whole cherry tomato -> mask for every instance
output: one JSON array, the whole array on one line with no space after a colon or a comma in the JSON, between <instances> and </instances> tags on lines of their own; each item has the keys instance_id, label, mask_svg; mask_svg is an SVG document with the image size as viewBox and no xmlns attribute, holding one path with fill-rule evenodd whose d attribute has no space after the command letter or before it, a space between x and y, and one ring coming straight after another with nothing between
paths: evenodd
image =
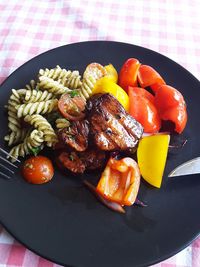
<instances>
[{"instance_id":1,"label":"whole cherry tomato","mask_svg":"<svg viewBox=\"0 0 200 267\"><path fill-rule=\"evenodd\" d=\"M150 66L146 65L141 65L138 71L138 79L140 86L144 88L150 86L153 91L155 92L159 89L160 85L165 84L165 82L158 72Z\"/></svg>"},{"instance_id":2,"label":"whole cherry tomato","mask_svg":"<svg viewBox=\"0 0 200 267\"><path fill-rule=\"evenodd\" d=\"M51 180L54 174L54 169L51 160L46 157L42 156L35 156L31 157L25 161L22 167L22 173L24 178L29 182L35 184L40 184L45 183Z\"/></svg>"},{"instance_id":3,"label":"whole cherry tomato","mask_svg":"<svg viewBox=\"0 0 200 267\"><path fill-rule=\"evenodd\" d=\"M129 58L123 65L120 71L119 76L119 82L118 82L121 87L126 91L128 90L128 86L137 86L137 78L138 70L140 66L140 62L137 59L133 58Z\"/></svg>"}]
</instances>

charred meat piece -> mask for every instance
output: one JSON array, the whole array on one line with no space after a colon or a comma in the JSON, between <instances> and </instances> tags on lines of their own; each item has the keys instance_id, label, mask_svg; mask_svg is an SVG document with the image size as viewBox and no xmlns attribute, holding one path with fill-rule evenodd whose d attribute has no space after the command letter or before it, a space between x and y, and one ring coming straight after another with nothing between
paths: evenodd
<instances>
[{"instance_id":1,"label":"charred meat piece","mask_svg":"<svg viewBox=\"0 0 200 267\"><path fill-rule=\"evenodd\" d=\"M74 152L76 151L70 152L66 152L65 150L61 150L63 151L60 151L57 157L57 164L60 169L65 169L69 170L74 173L82 173L86 170L93 170L98 169L102 167L105 161L105 152L103 151L88 150L84 152Z\"/></svg>"},{"instance_id":2,"label":"charred meat piece","mask_svg":"<svg viewBox=\"0 0 200 267\"><path fill-rule=\"evenodd\" d=\"M80 95L79 97L77 90L73 90L71 93L67 93L62 95L58 102L58 107L60 112L63 116L71 121L76 121L84 118L85 116L85 112L84 114L86 102Z\"/></svg>"},{"instance_id":3,"label":"charred meat piece","mask_svg":"<svg viewBox=\"0 0 200 267\"><path fill-rule=\"evenodd\" d=\"M60 169L65 169L69 170L74 173L83 173L85 171L85 167L86 167L84 163L80 158L77 153L78 152L61 152L58 157L57 161L58 167L62 168Z\"/></svg>"},{"instance_id":4,"label":"charred meat piece","mask_svg":"<svg viewBox=\"0 0 200 267\"><path fill-rule=\"evenodd\" d=\"M138 142L141 137L143 132L143 128L140 123L136 121L133 117L128 114L123 107L116 98L109 94L102 94L104 95L99 95L88 101L87 105L88 113L88 119L90 123L90 131L94 142L99 149L107 151L120 150L133 150L137 146Z\"/></svg>"},{"instance_id":5,"label":"charred meat piece","mask_svg":"<svg viewBox=\"0 0 200 267\"><path fill-rule=\"evenodd\" d=\"M89 149L84 152L81 153L81 158L85 165L87 170L93 170L98 169L102 167L105 161L105 153L104 151L96 150Z\"/></svg>"},{"instance_id":6,"label":"charred meat piece","mask_svg":"<svg viewBox=\"0 0 200 267\"><path fill-rule=\"evenodd\" d=\"M89 124L87 120L84 120L80 121L73 121L70 126L71 127L62 128L64 129L60 130L58 134L59 138L60 141L71 148L76 150L77 151L85 151L87 148L88 144Z\"/></svg>"}]
</instances>

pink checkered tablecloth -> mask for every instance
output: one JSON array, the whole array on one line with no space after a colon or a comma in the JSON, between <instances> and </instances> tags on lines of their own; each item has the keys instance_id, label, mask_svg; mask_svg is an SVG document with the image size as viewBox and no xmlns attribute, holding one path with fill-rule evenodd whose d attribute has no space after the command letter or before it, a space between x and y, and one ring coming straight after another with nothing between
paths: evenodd
<instances>
[{"instance_id":1,"label":"pink checkered tablecloth","mask_svg":"<svg viewBox=\"0 0 200 267\"><path fill-rule=\"evenodd\" d=\"M26 0L22 1L14 0L0 0L0 83L11 73L22 64L33 57L49 49L66 44L89 40L112 40L126 42L146 47L159 52L171 58L186 68L200 80L200 49L199 45L200 39L200 22L199 18L200 2L199 0L127 0L120 1L108 0L75 0L71 1L65 0ZM0 267L7 266L42 267L59 266L38 256L21 245L8 234L4 228L0 226ZM161 263L153 265L159 267L200 267L200 238L184 250L173 257Z\"/></svg>"}]
</instances>

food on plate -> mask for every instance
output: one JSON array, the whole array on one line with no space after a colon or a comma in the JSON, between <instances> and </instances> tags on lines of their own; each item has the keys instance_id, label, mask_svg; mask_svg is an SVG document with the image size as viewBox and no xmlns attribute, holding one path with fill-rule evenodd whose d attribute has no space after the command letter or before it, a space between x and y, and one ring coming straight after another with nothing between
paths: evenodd
<instances>
[{"instance_id":1,"label":"food on plate","mask_svg":"<svg viewBox=\"0 0 200 267\"><path fill-rule=\"evenodd\" d=\"M47 69L49 68L44 69L40 69L38 77L39 76L47 77L53 80L54 81L59 81L59 83L66 87L71 89L75 89L80 88L80 87L82 84L81 77L79 73L79 71L75 70L74 71L63 69L58 65L53 69Z\"/></svg>"},{"instance_id":2,"label":"food on plate","mask_svg":"<svg viewBox=\"0 0 200 267\"><path fill-rule=\"evenodd\" d=\"M62 129L58 132L58 136L61 142L68 147L80 152L86 150L88 146L88 140L89 128L89 124L87 120L82 120L80 121L72 121L72 122L69 127L64 128Z\"/></svg>"},{"instance_id":3,"label":"food on plate","mask_svg":"<svg viewBox=\"0 0 200 267\"><path fill-rule=\"evenodd\" d=\"M96 186L85 180L84 183L98 198L102 202L111 209L121 213L125 212L122 206L129 206L135 204L145 207L145 204L137 199L141 177L151 185L160 188L166 163L170 138L170 134L160 132L164 121L170 121L174 123L176 133L181 134L185 128L187 121L187 113L185 101L181 93L176 89L168 85L156 70L150 66L144 65L135 58L129 58L123 64L119 73L119 80L117 71L112 64L105 65L95 62L89 64L83 73L83 78L78 70L68 70L59 66L51 69L40 69L36 80L32 80L21 89L13 89L7 105L8 117L8 133L4 138L11 148L10 153L13 161L20 157L28 155L35 155L24 162L22 169L23 175L28 182L38 184L50 181L53 176L53 165L49 159L38 155L42 149L46 146L52 149L57 166L65 173L81 174L90 171L103 171ZM137 153L137 162L133 159Z\"/></svg>"},{"instance_id":4,"label":"food on plate","mask_svg":"<svg viewBox=\"0 0 200 267\"><path fill-rule=\"evenodd\" d=\"M136 162L136 161L129 157L123 158L119 160L111 157L108 162L105 169L102 174L96 189L98 193L108 200L119 204L128 206L133 205L135 201L139 190L140 180L140 171Z\"/></svg>"},{"instance_id":5,"label":"food on plate","mask_svg":"<svg viewBox=\"0 0 200 267\"><path fill-rule=\"evenodd\" d=\"M129 98L127 94L120 86L115 83L109 78L106 76L97 81L94 87L93 91L93 95L95 94L104 93L102 94L108 93L112 94L122 105L125 109L127 112L129 109Z\"/></svg>"},{"instance_id":6,"label":"food on plate","mask_svg":"<svg viewBox=\"0 0 200 267\"><path fill-rule=\"evenodd\" d=\"M125 62L121 68L120 72L119 73L119 84L123 89L127 91L129 86L137 86L137 77L139 68L141 64L140 63L137 59L133 58L129 58L129 59L125 61Z\"/></svg>"},{"instance_id":7,"label":"food on plate","mask_svg":"<svg viewBox=\"0 0 200 267\"><path fill-rule=\"evenodd\" d=\"M90 128L91 138L95 144L99 149L107 151L120 150L132 150L136 148L138 142L141 137L143 132L143 128L139 122L129 115L118 101L110 94L95 95L87 104L88 116L88 120L90 124Z\"/></svg>"},{"instance_id":8,"label":"food on plate","mask_svg":"<svg viewBox=\"0 0 200 267\"><path fill-rule=\"evenodd\" d=\"M175 125L175 130L178 134L182 133L186 125L187 121L187 117L186 104L184 99L181 93L176 89L168 85L162 85L156 93L155 96L155 103L158 109L159 113L160 116L162 120L167 120L172 121Z\"/></svg>"},{"instance_id":9,"label":"food on plate","mask_svg":"<svg viewBox=\"0 0 200 267\"><path fill-rule=\"evenodd\" d=\"M96 83L99 79L107 75L107 71L106 70L101 64L97 63L92 63L88 65L85 70L83 76L82 84L80 88L80 96L87 100L93 94L93 90Z\"/></svg>"},{"instance_id":10,"label":"food on plate","mask_svg":"<svg viewBox=\"0 0 200 267\"><path fill-rule=\"evenodd\" d=\"M161 120L157 109L154 103L154 96L149 93L150 92L143 90L145 89L139 89L135 87L129 87L128 92L130 100L130 104L129 111L130 115L136 119L144 128L144 132L147 133L155 133L159 131L161 126Z\"/></svg>"},{"instance_id":11,"label":"food on plate","mask_svg":"<svg viewBox=\"0 0 200 267\"><path fill-rule=\"evenodd\" d=\"M160 85L166 84L162 77L160 75L155 69L150 66L146 65L141 65L138 72L138 81L140 85L142 88L151 87L154 93L158 90Z\"/></svg>"},{"instance_id":12,"label":"food on plate","mask_svg":"<svg viewBox=\"0 0 200 267\"><path fill-rule=\"evenodd\" d=\"M111 64L109 64L103 67L105 68L107 72L106 77L107 77L113 81L115 83L119 82L118 81L118 75L117 71L113 65Z\"/></svg>"},{"instance_id":13,"label":"food on plate","mask_svg":"<svg viewBox=\"0 0 200 267\"><path fill-rule=\"evenodd\" d=\"M83 173L87 170L93 170L100 169L104 165L105 159L105 152L99 150L89 149L83 152L71 151L67 151L66 149L62 149L58 154L56 163L61 170L69 170L74 173Z\"/></svg>"},{"instance_id":14,"label":"food on plate","mask_svg":"<svg viewBox=\"0 0 200 267\"><path fill-rule=\"evenodd\" d=\"M140 140L139 145L137 151L138 164L140 169L141 174L145 181L146 181L153 186L160 188L162 181L162 179L166 162L169 144L170 139L170 135L166 134L160 134L156 135L153 135L144 137Z\"/></svg>"},{"instance_id":15,"label":"food on plate","mask_svg":"<svg viewBox=\"0 0 200 267\"><path fill-rule=\"evenodd\" d=\"M58 108L61 114L66 118L72 121L75 120L79 120L83 118L84 118L85 114L84 113L86 103L85 99L84 99L75 92L77 91L74 91L70 93L71 94L66 93L61 96L58 102Z\"/></svg>"},{"instance_id":16,"label":"food on plate","mask_svg":"<svg viewBox=\"0 0 200 267\"><path fill-rule=\"evenodd\" d=\"M24 178L25 179L29 182L35 184L41 184L49 182L53 177L54 173L54 170L52 162L46 157L42 156L33 156L29 158L23 163L22 169L22 173Z\"/></svg>"}]
</instances>

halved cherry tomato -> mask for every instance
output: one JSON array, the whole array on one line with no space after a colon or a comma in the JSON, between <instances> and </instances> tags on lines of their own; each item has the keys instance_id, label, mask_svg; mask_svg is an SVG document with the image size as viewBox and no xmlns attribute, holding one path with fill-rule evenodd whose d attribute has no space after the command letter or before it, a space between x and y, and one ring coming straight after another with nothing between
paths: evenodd
<instances>
[{"instance_id":1,"label":"halved cherry tomato","mask_svg":"<svg viewBox=\"0 0 200 267\"><path fill-rule=\"evenodd\" d=\"M130 115L134 117L137 121L141 123L141 124L144 128L144 132L149 133L154 133L158 132L161 126L161 122L157 109L153 103L147 98L145 97L141 94L136 93L131 89L133 88L129 88L129 111Z\"/></svg>"},{"instance_id":2,"label":"halved cherry tomato","mask_svg":"<svg viewBox=\"0 0 200 267\"><path fill-rule=\"evenodd\" d=\"M35 184L42 184L47 182L51 180L54 174L54 169L51 160L46 157L42 156L35 156L31 157L25 161L22 167L22 173L24 178L29 182Z\"/></svg>"},{"instance_id":3,"label":"halved cherry tomato","mask_svg":"<svg viewBox=\"0 0 200 267\"><path fill-rule=\"evenodd\" d=\"M83 77L93 75L91 76L95 76L96 79L98 79L106 75L107 73L106 69L101 64L94 62L92 63L90 63L86 68L84 72L84 73Z\"/></svg>"},{"instance_id":4,"label":"halved cherry tomato","mask_svg":"<svg viewBox=\"0 0 200 267\"><path fill-rule=\"evenodd\" d=\"M138 72L138 81L141 87L145 88L146 87L150 86L153 91L155 92L159 89L160 85L165 84L166 84L165 82L158 72L150 66L146 65L141 65Z\"/></svg>"},{"instance_id":5,"label":"halved cherry tomato","mask_svg":"<svg viewBox=\"0 0 200 267\"><path fill-rule=\"evenodd\" d=\"M147 99L154 104L155 104L155 97L149 92L145 89L139 87L135 87L129 86L128 91L131 90L135 91L133 92Z\"/></svg>"},{"instance_id":6,"label":"halved cherry tomato","mask_svg":"<svg viewBox=\"0 0 200 267\"><path fill-rule=\"evenodd\" d=\"M137 59L133 58L129 58L123 65L120 71L119 76L119 84L123 89L127 91L128 90L128 86L137 86L137 78L138 70L140 66L140 62Z\"/></svg>"},{"instance_id":7,"label":"halved cherry tomato","mask_svg":"<svg viewBox=\"0 0 200 267\"><path fill-rule=\"evenodd\" d=\"M170 86L166 85L162 85L156 93L155 98L155 102L157 109L158 107L159 114L162 120L167 120L172 121L175 125L175 130L177 133L181 133L184 129L186 125L187 121L187 114L185 101L181 93L176 89Z\"/></svg>"},{"instance_id":8,"label":"halved cherry tomato","mask_svg":"<svg viewBox=\"0 0 200 267\"><path fill-rule=\"evenodd\" d=\"M131 158L127 157L119 160L112 158L110 158L105 169L102 174L96 189L98 193L102 195L102 196L110 201L118 203L121 205L131 206L135 201L138 193L140 182L140 173L139 168L136 162Z\"/></svg>"},{"instance_id":9,"label":"halved cherry tomato","mask_svg":"<svg viewBox=\"0 0 200 267\"><path fill-rule=\"evenodd\" d=\"M67 93L62 95L58 102L58 108L62 115L66 118L73 121L82 119L85 115L84 113L86 102L82 97L78 96L69 96L71 95Z\"/></svg>"}]
</instances>

